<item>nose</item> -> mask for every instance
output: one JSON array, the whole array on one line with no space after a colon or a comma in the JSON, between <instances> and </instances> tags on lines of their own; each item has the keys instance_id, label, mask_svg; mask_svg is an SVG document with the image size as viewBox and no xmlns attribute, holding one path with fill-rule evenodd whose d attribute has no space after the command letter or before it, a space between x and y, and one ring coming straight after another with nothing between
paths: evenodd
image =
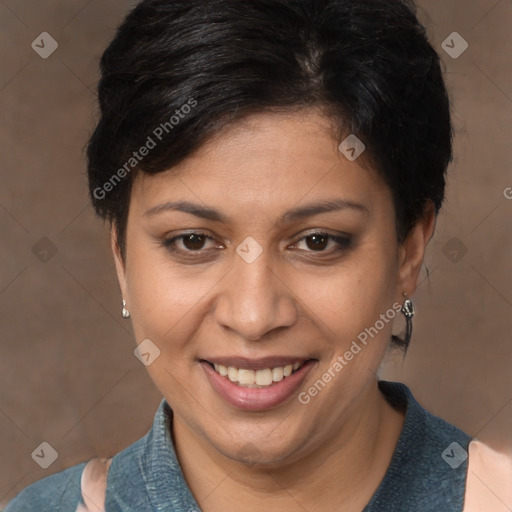
<instances>
[{"instance_id":1,"label":"nose","mask_svg":"<svg viewBox=\"0 0 512 512\"><path fill-rule=\"evenodd\" d=\"M267 339L272 331L276 331L291 326L296 322L298 314L292 292L277 271L270 266L270 259L265 252L255 261L248 263L237 255L234 256L233 268L222 282L217 299L214 315L216 322L224 328L235 332L245 340L252 341Z\"/></svg>"}]
</instances>

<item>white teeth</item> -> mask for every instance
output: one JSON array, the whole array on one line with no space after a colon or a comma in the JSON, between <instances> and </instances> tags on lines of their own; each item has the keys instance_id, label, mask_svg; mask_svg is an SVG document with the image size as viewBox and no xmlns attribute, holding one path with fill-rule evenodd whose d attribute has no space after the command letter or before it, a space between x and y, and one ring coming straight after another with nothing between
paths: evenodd
<instances>
[{"instance_id":1,"label":"white teeth","mask_svg":"<svg viewBox=\"0 0 512 512\"><path fill-rule=\"evenodd\" d=\"M227 375L230 381L234 382L238 382L238 371L236 368L232 367L228 367L228 375Z\"/></svg>"},{"instance_id":2,"label":"white teeth","mask_svg":"<svg viewBox=\"0 0 512 512\"><path fill-rule=\"evenodd\" d=\"M214 364L215 371L224 377L226 377L232 382L237 383L241 386L246 387L264 387L272 385L275 382L279 382L290 375L301 367L303 363L295 362L296 363L278 367L262 369L257 371L246 369L240 369L233 367L228 367L218 364Z\"/></svg>"},{"instance_id":3,"label":"white teeth","mask_svg":"<svg viewBox=\"0 0 512 512\"><path fill-rule=\"evenodd\" d=\"M277 367L272 370L273 377L273 381L276 382L283 380L284 376L284 371L283 367Z\"/></svg>"},{"instance_id":4,"label":"white teeth","mask_svg":"<svg viewBox=\"0 0 512 512\"><path fill-rule=\"evenodd\" d=\"M252 370L243 369L239 369L238 372L238 382L242 385L253 385L255 382L255 372Z\"/></svg>"},{"instance_id":5,"label":"white teeth","mask_svg":"<svg viewBox=\"0 0 512 512\"><path fill-rule=\"evenodd\" d=\"M267 386L271 384L272 384L273 380L272 370L268 369L263 369L265 370L259 370L255 372L255 384L260 385Z\"/></svg>"}]
</instances>

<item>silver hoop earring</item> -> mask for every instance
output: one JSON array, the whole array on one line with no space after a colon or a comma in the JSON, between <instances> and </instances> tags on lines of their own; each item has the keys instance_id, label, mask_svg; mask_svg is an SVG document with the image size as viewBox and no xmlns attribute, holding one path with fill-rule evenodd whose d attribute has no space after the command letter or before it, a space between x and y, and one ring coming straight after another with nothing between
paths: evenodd
<instances>
[{"instance_id":1,"label":"silver hoop earring","mask_svg":"<svg viewBox=\"0 0 512 512\"><path fill-rule=\"evenodd\" d=\"M128 309L126 307L126 302L123 298L122 305L122 316L125 320L126 319L130 318L130 314Z\"/></svg>"},{"instance_id":2,"label":"silver hoop earring","mask_svg":"<svg viewBox=\"0 0 512 512\"><path fill-rule=\"evenodd\" d=\"M410 320L412 319L415 313L415 309L413 304L411 300L410 299L406 299L403 305L401 310L405 317Z\"/></svg>"}]
</instances>

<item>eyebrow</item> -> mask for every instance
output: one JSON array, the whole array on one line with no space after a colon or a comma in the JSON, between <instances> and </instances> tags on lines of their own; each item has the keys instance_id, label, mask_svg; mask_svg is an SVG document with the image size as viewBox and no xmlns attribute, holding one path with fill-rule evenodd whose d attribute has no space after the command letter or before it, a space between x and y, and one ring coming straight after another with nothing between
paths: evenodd
<instances>
[{"instance_id":1,"label":"eyebrow","mask_svg":"<svg viewBox=\"0 0 512 512\"><path fill-rule=\"evenodd\" d=\"M289 210L279 219L279 223L290 223L312 216L324 213L329 213L335 211L339 211L347 209L351 209L359 211L370 216L370 212L367 207L362 204L342 199L336 199L334 200L329 200L311 204Z\"/></svg>"},{"instance_id":2,"label":"eyebrow","mask_svg":"<svg viewBox=\"0 0 512 512\"><path fill-rule=\"evenodd\" d=\"M278 221L279 224L291 223L315 215L348 209L356 210L370 216L368 208L359 203L342 199L335 199L308 204L304 206L291 209L284 213ZM180 201L176 202L167 202L151 208L142 215L145 216L153 216L168 211L178 211L190 214L200 218L223 223L227 223L227 217L218 211L214 209L186 201Z\"/></svg>"}]
</instances>

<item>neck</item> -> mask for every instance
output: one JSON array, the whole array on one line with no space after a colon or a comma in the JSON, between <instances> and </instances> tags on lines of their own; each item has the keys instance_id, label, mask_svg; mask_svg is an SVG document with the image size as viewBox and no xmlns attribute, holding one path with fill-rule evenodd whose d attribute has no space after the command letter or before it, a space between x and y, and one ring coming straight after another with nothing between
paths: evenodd
<instances>
[{"instance_id":1,"label":"neck","mask_svg":"<svg viewBox=\"0 0 512 512\"><path fill-rule=\"evenodd\" d=\"M203 511L207 512L221 510L227 512L231 510L260 511L263 506L266 512L273 512L335 509L341 502L346 512L362 510L377 489L388 467L403 425L404 414L393 409L378 389L376 381L372 381L351 411L344 411L345 420L340 419L339 426L322 439L321 444L298 449L296 454L287 461L271 464L258 464L251 466L230 459L221 454L177 417L173 419L173 430L177 454L187 482Z\"/></svg>"}]
</instances>

